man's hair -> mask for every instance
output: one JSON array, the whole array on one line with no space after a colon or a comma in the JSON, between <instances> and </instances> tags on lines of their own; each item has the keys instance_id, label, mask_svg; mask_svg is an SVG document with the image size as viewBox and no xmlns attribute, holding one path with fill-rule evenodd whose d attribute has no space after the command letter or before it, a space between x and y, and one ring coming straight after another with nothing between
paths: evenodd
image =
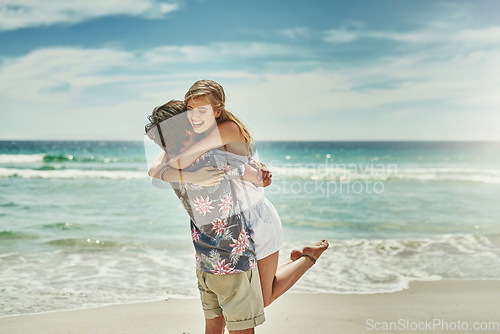
<instances>
[{"instance_id":1,"label":"man's hair","mask_svg":"<svg viewBox=\"0 0 500 334\"><path fill-rule=\"evenodd\" d=\"M170 156L178 154L180 150L189 139L187 131L190 127L190 124L185 113L186 109L186 106L184 102L177 100L171 100L165 104L154 108L152 114L148 116L149 123L145 127L146 135L165 151Z\"/></svg>"}]
</instances>

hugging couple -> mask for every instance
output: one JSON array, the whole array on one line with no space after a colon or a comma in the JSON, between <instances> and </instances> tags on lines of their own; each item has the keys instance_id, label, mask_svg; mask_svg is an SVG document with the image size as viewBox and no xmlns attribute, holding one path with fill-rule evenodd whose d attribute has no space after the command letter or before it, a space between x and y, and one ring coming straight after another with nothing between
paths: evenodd
<instances>
[{"instance_id":1,"label":"hugging couple","mask_svg":"<svg viewBox=\"0 0 500 334\"><path fill-rule=\"evenodd\" d=\"M245 125L235 116L225 109L225 94L221 85L211 80L201 80L194 83L186 94L183 101L173 100L154 109L145 128L146 136L163 149L148 171L149 176L170 183L190 217L191 235L195 250L198 286L205 317L205 333L222 334L226 325L230 333L254 333L254 328L264 322L264 308L293 286L302 275L313 266L319 257L328 247L328 242L323 239L315 245L292 251L288 260L278 266L279 249L282 245L282 228L280 218L275 208L265 197L263 188L271 184L272 174L264 164L252 158L255 151L255 144Z\"/></svg>"}]
</instances>

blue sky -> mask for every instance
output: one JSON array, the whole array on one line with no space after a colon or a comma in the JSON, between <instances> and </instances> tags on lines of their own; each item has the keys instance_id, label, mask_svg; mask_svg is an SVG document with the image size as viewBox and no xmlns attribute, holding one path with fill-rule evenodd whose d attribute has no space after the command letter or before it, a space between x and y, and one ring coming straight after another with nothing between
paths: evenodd
<instances>
[{"instance_id":1,"label":"blue sky","mask_svg":"<svg viewBox=\"0 0 500 334\"><path fill-rule=\"evenodd\" d=\"M142 140L147 116L155 106L175 98L181 100L189 86L198 79L214 79L224 86L227 96L227 108L242 119L257 140L500 140L500 26L498 1L250 1L182 1L134 0L72 1L2 0L0 7L0 139L77 139Z\"/></svg>"}]
</instances>

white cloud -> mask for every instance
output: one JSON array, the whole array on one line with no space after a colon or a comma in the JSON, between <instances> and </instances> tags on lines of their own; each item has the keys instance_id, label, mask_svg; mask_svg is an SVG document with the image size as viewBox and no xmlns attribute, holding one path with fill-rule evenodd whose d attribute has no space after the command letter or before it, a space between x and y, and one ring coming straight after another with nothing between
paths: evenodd
<instances>
[{"instance_id":1,"label":"white cloud","mask_svg":"<svg viewBox=\"0 0 500 334\"><path fill-rule=\"evenodd\" d=\"M78 122L79 127L59 133L60 138L83 138L87 135L108 139L134 138L146 122L146 116L154 106L174 98L182 99L186 89L197 79L210 78L219 81L225 86L228 98L228 107L245 121L258 139L388 139L388 133L403 139L425 139L425 135L434 138L469 136L478 135L475 129L484 126L480 136L499 139L490 125L499 119L500 97L500 48L446 54L442 57L436 57L436 48L427 48L397 57L384 57L350 65L346 63L333 71L322 63L315 63L312 70L298 71L291 65L288 71L253 71L243 67L236 70L219 65L219 70L200 72L191 69L192 63L201 61L225 63L228 58L247 60L258 59L264 61L289 57L307 58L310 51L283 45L259 43L217 43L206 46L168 46L135 53L108 48L94 49L60 48L40 49L18 58L4 60L0 65L0 96L5 123L0 125L0 129L15 128L15 122L21 118L31 121L33 125L23 126L23 133L51 139L60 122ZM384 122L398 128L391 133ZM428 128L424 127L426 121L433 124ZM174 64L165 72L165 66Z\"/></svg>"},{"instance_id":2,"label":"white cloud","mask_svg":"<svg viewBox=\"0 0 500 334\"><path fill-rule=\"evenodd\" d=\"M465 29L457 32L452 38L457 41L469 42L473 42L493 44L500 45L500 27L489 27L491 28L475 29Z\"/></svg>"},{"instance_id":3,"label":"white cloud","mask_svg":"<svg viewBox=\"0 0 500 334\"><path fill-rule=\"evenodd\" d=\"M154 63L193 63L216 62L224 62L231 58L244 59L258 59L289 56L302 57L309 55L311 53L306 49L280 44L245 42L234 42L230 43L213 43L209 45L192 45L159 47L146 52L144 55L145 60Z\"/></svg>"},{"instance_id":4,"label":"white cloud","mask_svg":"<svg viewBox=\"0 0 500 334\"><path fill-rule=\"evenodd\" d=\"M326 42L337 43L347 43L362 39L383 39L401 42L418 44L427 43L465 43L488 44L493 44L500 45L500 27L495 27L471 29L463 29L457 30L451 27L446 27L449 29L437 30L426 30L402 32L389 31L349 30L345 28L326 30L324 39ZM431 23L431 26L437 26Z\"/></svg>"},{"instance_id":5,"label":"white cloud","mask_svg":"<svg viewBox=\"0 0 500 334\"><path fill-rule=\"evenodd\" d=\"M485 26L485 22L481 21L480 16L475 15L479 7L471 3L457 2L438 2L432 5L434 8L432 12L416 12L406 16L403 22L421 28L416 28L409 30L384 30L370 29L364 22L346 20L343 26L334 29L326 30L324 34L324 40L333 43L346 43L364 39L382 39L411 44L438 43L453 43L500 44L500 27L496 26Z\"/></svg>"},{"instance_id":6,"label":"white cloud","mask_svg":"<svg viewBox=\"0 0 500 334\"><path fill-rule=\"evenodd\" d=\"M75 0L49 0L45 1L33 0L3 0L0 4L0 31L13 30L21 28L32 27L45 26L62 23L72 24L95 18L116 15L122 15L139 16L147 18L161 18L167 13L176 10L179 6L174 2L164 2L157 0L109 0L97 1Z\"/></svg>"},{"instance_id":7,"label":"white cloud","mask_svg":"<svg viewBox=\"0 0 500 334\"><path fill-rule=\"evenodd\" d=\"M332 71L322 70L291 74L271 73L254 77L243 82L231 84L232 105L259 135L266 139L279 138L310 139L332 138L339 139L478 139L499 140L497 125L500 120L500 81L500 48L489 51L479 51L443 58L428 56L434 50L424 50L419 54L377 59Z\"/></svg>"},{"instance_id":8,"label":"white cloud","mask_svg":"<svg viewBox=\"0 0 500 334\"><path fill-rule=\"evenodd\" d=\"M17 100L24 100L28 99L40 102L53 101L55 97L60 102L66 102L89 87L93 87L97 84L102 85L109 84L121 80L120 75L111 76L104 73L114 68L122 68L133 61L134 56L127 52L109 49L48 48L49 49L39 49L27 55L14 59L4 60L0 66L0 91L3 96Z\"/></svg>"},{"instance_id":9,"label":"white cloud","mask_svg":"<svg viewBox=\"0 0 500 334\"><path fill-rule=\"evenodd\" d=\"M445 31L437 31L427 30L401 33L397 32L376 32L378 31L359 33L356 38L363 38L386 39L402 42L415 43L432 43L439 42L443 43L451 42L462 43L495 44L500 45L500 27L488 27L490 28L468 29Z\"/></svg>"},{"instance_id":10,"label":"white cloud","mask_svg":"<svg viewBox=\"0 0 500 334\"><path fill-rule=\"evenodd\" d=\"M340 28L342 29L331 29L325 32L325 41L333 43L345 43L354 41L363 37L363 34L361 34L355 31L349 31L344 28Z\"/></svg>"},{"instance_id":11,"label":"white cloud","mask_svg":"<svg viewBox=\"0 0 500 334\"><path fill-rule=\"evenodd\" d=\"M310 32L308 28L302 27L297 27L295 28L283 29L279 31L280 34L290 39L294 40L299 38L308 37Z\"/></svg>"},{"instance_id":12,"label":"white cloud","mask_svg":"<svg viewBox=\"0 0 500 334\"><path fill-rule=\"evenodd\" d=\"M187 77L197 78L194 74L189 74L189 63L214 62L224 64L228 59L243 60L258 58L280 57L290 55L298 56L306 54L304 50L283 45L259 43L216 43L208 46L169 46L156 48L140 53L136 53L109 48L88 49L65 47L38 49L26 55L15 58L4 58L0 64L0 97L14 101L24 101L28 96L31 101L58 103L62 104L87 94L86 90L93 90L96 94L102 92L101 87L123 87L128 90L137 85L149 91L137 91L138 94L150 94L155 88L175 85ZM247 74L243 71L224 70L221 76L244 78ZM174 70L164 71L163 64L174 64Z\"/></svg>"},{"instance_id":13,"label":"white cloud","mask_svg":"<svg viewBox=\"0 0 500 334\"><path fill-rule=\"evenodd\" d=\"M0 97L14 101L24 101L28 96L31 101L58 103L62 104L82 96L89 90L99 93L103 91L100 87L115 87L127 89L138 85L148 91L137 91L138 94L155 94L154 89L163 89L167 86L173 86L188 77L196 79L197 75L189 74L189 63L217 62L222 64L229 59L242 60L257 58L279 57L290 55L304 55L305 51L297 48L280 45L257 43L216 43L209 46L171 46L155 48L141 53L136 53L109 48L89 49L63 47L38 49L26 55L15 58L4 58L0 64ZM243 78L253 74L242 71L225 70L218 76ZM164 71L163 64L174 64L174 70Z\"/></svg>"}]
</instances>

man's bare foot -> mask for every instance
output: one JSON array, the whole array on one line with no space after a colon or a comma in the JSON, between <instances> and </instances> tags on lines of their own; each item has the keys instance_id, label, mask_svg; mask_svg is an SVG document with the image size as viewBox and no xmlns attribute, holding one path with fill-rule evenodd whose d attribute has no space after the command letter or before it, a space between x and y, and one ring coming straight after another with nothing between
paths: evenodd
<instances>
[{"instance_id":1,"label":"man's bare foot","mask_svg":"<svg viewBox=\"0 0 500 334\"><path fill-rule=\"evenodd\" d=\"M293 250L292 250L290 255L290 259L293 261L297 260L302 257L302 252L299 250L295 249Z\"/></svg>"},{"instance_id":2,"label":"man's bare foot","mask_svg":"<svg viewBox=\"0 0 500 334\"><path fill-rule=\"evenodd\" d=\"M328 240L324 239L320 241L314 246L306 247L304 247L302 252L303 256L310 258L313 263L314 263L329 246Z\"/></svg>"}]
</instances>

